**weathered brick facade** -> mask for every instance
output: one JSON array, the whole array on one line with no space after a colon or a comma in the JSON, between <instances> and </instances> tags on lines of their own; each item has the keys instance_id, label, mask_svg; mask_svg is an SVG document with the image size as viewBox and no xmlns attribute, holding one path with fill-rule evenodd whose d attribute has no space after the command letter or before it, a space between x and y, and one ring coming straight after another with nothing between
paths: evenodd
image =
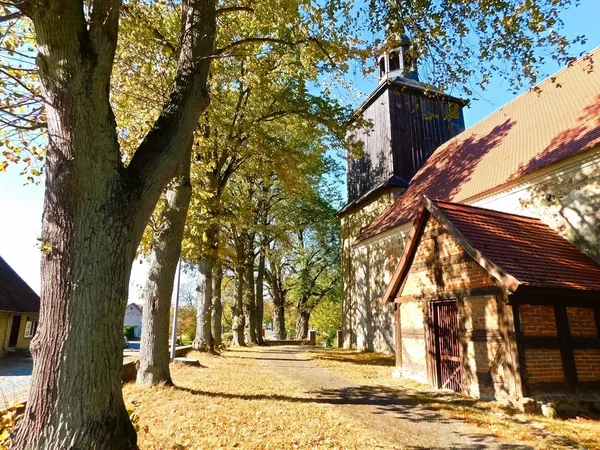
<instances>
[{"instance_id":1,"label":"weathered brick facade","mask_svg":"<svg viewBox=\"0 0 600 450\"><path fill-rule=\"evenodd\" d=\"M568 321L571 335L575 337L598 337L598 332L595 320L594 310L590 308L572 307L568 307L567 310Z\"/></svg>"},{"instance_id":2,"label":"weathered brick facade","mask_svg":"<svg viewBox=\"0 0 600 450\"><path fill-rule=\"evenodd\" d=\"M506 328L504 303L498 300L496 295L469 296L455 294L483 288L495 288L495 282L481 266L473 260L447 231L434 218L430 218L425 226L402 290L398 295L407 299L398 305L400 309L400 330L402 346L402 375L416 380L437 383L432 377L436 370L433 344L428 337L433 333L428 303L436 299L456 296L459 315L460 339L462 350L462 391L470 396L492 398L503 398L510 394L512 378L507 372L506 355L510 350L505 344Z\"/></svg>"},{"instance_id":3,"label":"weathered brick facade","mask_svg":"<svg viewBox=\"0 0 600 450\"><path fill-rule=\"evenodd\" d=\"M574 353L576 367L579 380L583 382L600 381L600 349L588 349L584 350L575 350Z\"/></svg>"},{"instance_id":4,"label":"weathered brick facade","mask_svg":"<svg viewBox=\"0 0 600 450\"><path fill-rule=\"evenodd\" d=\"M494 279L484 267L491 264L479 257L463 236L432 211L417 222L401 267L389 286L397 286L384 294L396 303L398 320L395 326L400 350L397 354L397 371L406 377L428 382L439 387L449 386L470 396L510 401L528 395L547 395L584 392L600 388L600 354L598 332L600 310L590 300L594 295L570 294L563 290L542 290L508 291L497 273Z\"/></svg>"},{"instance_id":5,"label":"weathered brick facade","mask_svg":"<svg viewBox=\"0 0 600 450\"><path fill-rule=\"evenodd\" d=\"M552 306L523 304L520 308L521 328L523 335L528 336L556 336L557 334L556 322L554 309Z\"/></svg>"},{"instance_id":6,"label":"weathered brick facade","mask_svg":"<svg viewBox=\"0 0 600 450\"><path fill-rule=\"evenodd\" d=\"M564 381L564 372L562 366L561 353L559 349L527 349L525 352L527 375L529 383L544 382L557 382Z\"/></svg>"},{"instance_id":7,"label":"weathered brick facade","mask_svg":"<svg viewBox=\"0 0 600 450\"><path fill-rule=\"evenodd\" d=\"M440 224L434 219L430 219L426 225L417 250L407 279L401 295L423 297L436 293L471 288L494 286L494 283L485 270L469 257L464 250Z\"/></svg>"}]
</instances>

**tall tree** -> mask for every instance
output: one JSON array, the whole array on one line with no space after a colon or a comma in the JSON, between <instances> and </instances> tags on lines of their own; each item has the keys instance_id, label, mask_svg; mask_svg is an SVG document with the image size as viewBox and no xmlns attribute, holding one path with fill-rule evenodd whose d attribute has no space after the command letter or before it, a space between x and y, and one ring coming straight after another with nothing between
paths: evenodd
<instances>
[{"instance_id":1,"label":"tall tree","mask_svg":"<svg viewBox=\"0 0 600 450\"><path fill-rule=\"evenodd\" d=\"M142 318L142 332L140 346L139 366L137 374L137 384L150 386L164 383L171 384L169 368L170 357L167 343L169 339L169 314L176 268L180 257L186 215L192 193L189 170L189 156L187 163L182 169L182 173L175 178L167 191L162 216L162 221L153 232L152 253L149 260L149 271L146 285L144 291L144 302Z\"/></svg>"},{"instance_id":2,"label":"tall tree","mask_svg":"<svg viewBox=\"0 0 600 450\"><path fill-rule=\"evenodd\" d=\"M327 41L343 42L339 35L348 35L347 43L356 45L361 23L372 30L388 25L391 32L408 33L413 37L414 49L432 60L432 76L466 85L467 77L478 73L483 84L498 69L517 85L535 77L542 61L540 55L550 46L559 60L565 61L567 41L555 30L560 27L559 12L572 2L568 0L539 0L516 3L487 0L481 2L447 1L400 2L375 1L353 8L351 3L328 2L322 9L306 1L286 36L257 32L240 37L245 20L232 21L226 29L234 39L214 50L217 16L215 0L184 0L180 6L180 35L177 42L177 66L168 99L140 144L130 155L122 155L110 97L112 72L119 28L121 0L53 0L42 2L10 1L3 2L2 33L12 35L14 21L26 16L32 21L38 53L36 61L44 112L41 122L47 128L46 185L42 231L42 281L40 327L31 348L35 360L32 387L27 409L12 444L13 448L135 448L136 436L124 407L120 387L122 324L131 267L143 230L167 183L181 167L198 118L209 102L206 85L209 67L215 56L224 57L238 50L260 55L255 46L257 41L277 47L310 43L326 52L345 71L342 55L348 50L328 47L313 38L313 29L320 27ZM36 108L28 104L23 114L5 103L0 107L0 117L13 128L16 115L22 117ZM268 3L270 13L288 19L289 2ZM8 148L0 170L20 158L20 148ZM221 10L245 11L252 8L226 4ZM11 56L20 51L19 45L2 48ZM29 140L26 147L39 156ZM6 146L15 142L9 137ZM12 79L22 77L13 72Z\"/></svg>"},{"instance_id":3,"label":"tall tree","mask_svg":"<svg viewBox=\"0 0 600 450\"><path fill-rule=\"evenodd\" d=\"M31 348L35 360L31 390L27 408L12 444L12 448L95 448L128 449L136 447L136 434L122 400L120 376L122 360L122 325L132 263L145 226L166 184L183 165L192 134L200 115L209 103L206 87L209 66L214 49L216 7L213 0L193 0L182 4L182 28L178 66L171 94L155 124L135 152L128 165L124 166L118 140L116 124L109 99L110 81L117 41L120 1L92 1L87 15L82 2L75 0L57 0L45 5L21 3L17 7L33 21L38 47L38 70L47 117L48 145L46 160L46 188L41 240L47 250L42 257L42 279L40 327Z\"/></svg>"}]
</instances>

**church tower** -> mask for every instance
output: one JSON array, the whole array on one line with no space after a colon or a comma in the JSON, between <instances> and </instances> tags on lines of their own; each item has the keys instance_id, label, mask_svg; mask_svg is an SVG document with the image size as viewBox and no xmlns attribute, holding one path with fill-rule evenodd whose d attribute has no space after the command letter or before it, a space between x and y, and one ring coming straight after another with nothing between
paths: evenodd
<instances>
[{"instance_id":1,"label":"church tower","mask_svg":"<svg viewBox=\"0 0 600 450\"><path fill-rule=\"evenodd\" d=\"M354 206L384 190L406 188L414 175L437 147L464 129L464 120L462 111L465 101L442 93L433 87L419 81L417 66L417 60L413 55L409 39L404 36L397 41L398 45L390 51L382 53L378 59L379 85L357 110L357 114L372 123L371 129L360 130L355 133L355 139L363 144L362 155L358 157L348 157L347 169L348 201L347 207Z\"/></svg>"},{"instance_id":2,"label":"church tower","mask_svg":"<svg viewBox=\"0 0 600 450\"><path fill-rule=\"evenodd\" d=\"M386 48L392 49L381 53L377 61L379 80L378 86L355 112L371 125L354 133L354 139L362 144L361 155L347 155L347 178L348 202L340 212L342 245L342 333L345 347L373 350L373 343L378 339L373 330L374 321L390 319L394 312L373 318L378 286L373 286L371 270L389 271L391 258L389 254L395 251L389 237L374 237L379 242L368 247L376 250L365 250L365 246L358 248L353 245L363 228L373 221L389 205L407 189L412 178L436 148L462 131L464 127L462 109L465 104L463 100L447 95L420 81L417 68L417 62L409 40L404 36Z\"/></svg>"}]
</instances>

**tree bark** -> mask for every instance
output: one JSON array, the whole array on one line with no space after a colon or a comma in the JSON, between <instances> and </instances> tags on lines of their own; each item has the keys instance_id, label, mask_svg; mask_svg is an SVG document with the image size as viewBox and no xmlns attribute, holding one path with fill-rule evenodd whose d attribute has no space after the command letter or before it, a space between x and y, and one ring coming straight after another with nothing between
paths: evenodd
<instances>
[{"instance_id":1,"label":"tree bark","mask_svg":"<svg viewBox=\"0 0 600 450\"><path fill-rule=\"evenodd\" d=\"M245 256L244 245L242 237L233 230L233 234L236 252L235 272L236 288L236 296L235 303L232 307L232 329L233 335L232 346L245 346L246 344L244 335L245 319L243 307L244 305L244 282Z\"/></svg>"},{"instance_id":2,"label":"tree bark","mask_svg":"<svg viewBox=\"0 0 600 450\"><path fill-rule=\"evenodd\" d=\"M256 302L256 321L255 326L257 341L258 345L266 345L263 336L264 306L264 283L265 261L265 257L263 248L261 248L256 279L256 292L255 296Z\"/></svg>"},{"instance_id":3,"label":"tree bark","mask_svg":"<svg viewBox=\"0 0 600 450\"><path fill-rule=\"evenodd\" d=\"M273 329L275 337L279 340L286 340L287 336L285 324L285 308L283 303L277 305L274 301L273 318Z\"/></svg>"},{"instance_id":4,"label":"tree bark","mask_svg":"<svg viewBox=\"0 0 600 450\"><path fill-rule=\"evenodd\" d=\"M27 407L11 443L11 449L137 449L136 434L123 402L121 380L123 341L123 324L131 267L144 229L162 191L181 165L199 117L209 104L206 82L213 49L216 25L214 0L184 1L181 51L172 93L157 121L136 152L127 167L123 166L109 94L110 80L116 46L120 0L92 1L89 10L84 11L82 3L71 0L57 0L42 4L22 2L23 11L33 20L39 51L37 61L47 119L48 139L42 237L44 248L41 265L42 286L39 329L30 346L34 359L33 377Z\"/></svg>"},{"instance_id":5,"label":"tree bark","mask_svg":"<svg viewBox=\"0 0 600 450\"><path fill-rule=\"evenodd\" d=\"M247 253L245 266L244 297L244 313L246 318L245 329L245 337L247 343L258 343L256 332L256 309L254 273L254 258L253 239L248 239L246 250Z\"/></svg>"},{"instance_id":6,"label":"tree bark","mask_svg":"<svg viewBox=\"0 0 600 450\"><path fill-rule=\"evenodd\" d=\"M212 341L211 324L211 315L213 295L213 281L212 276L214 260L212 256L206 256L199 262L199 272L197 286L197 316L196 335L193 344L193 348L200 351L214 351L214 346Z\"/></svg>"},{"instance_id":7,"label":"tree bark","mask_svg":"<svg viewBox=\"0 0 600 450\"><path fill-rule=\"evenodd\" d=\"M168 344L169 340L169 319L174 280L180 253L188 207L190 202L192 191L190 177L189 156L186 165L181 174L176 178L167 190L162 222L154 232L148 277L144 293L144 305L142 315L142 329L139 364L136 383L140 385L151 386L163 383L171 384L171 379L169 369L170 358Z\"/></svg>"},{"instance_id":8,"label":"tree bark","mask_svg":"<svg viewBox=\"0 0 600 450\"><path fill-rule=\"evenodd\" d=\"M211 320L211 330L215 349L219 349L222 344L222 313L223 311L221 295L222 297L222 285L223 271L221 262L217 260L213 267L213 304Z\"/></svg>"},{"instance_id":9,"label":"tree bark","mask_svg":"<svg viewBox=\"0 0 600 450\"><path fill-rule=\"evenodd\" d=\"M296 340L302 340L306 339L308 335L308 331L310 316L310 311L299 308L297 321L296 324Z\"/></svg>"},{"instance_id":10,"label":"tree bark","mask_svg":"<svg viewBox=\"0 0 600 450\"><path fill-rule=\"evenodd\" d=\"M244 276L243 253L241 260L238 256L238 261L236 269L236 302L232 309L232 327L233 337L232 346L244 346L246 345L244 337L245 319L243 310L244 286Z\"/></svg>"}]
</instances>

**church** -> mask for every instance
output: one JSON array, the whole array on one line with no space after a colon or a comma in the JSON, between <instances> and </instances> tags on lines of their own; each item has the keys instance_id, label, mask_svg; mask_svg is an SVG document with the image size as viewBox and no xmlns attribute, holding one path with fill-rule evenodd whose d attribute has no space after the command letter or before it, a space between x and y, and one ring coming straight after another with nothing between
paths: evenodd
<instances>
[{"instance_id":1,"label":"church","mask_svg":"<svg viewBox=\"0 0 600 450\"><path fill-rule=\"evenodd\" d=\"M407 56L408 42L401 42L397 49L380 56L378 86L356 111L371 125L354 136L363 146L362 154L347 156L348 202L340 212L342 241L342 335L343 347L396 354L396 374L482 398L519 398L559 392L576 393L600 390L600 72L594 65L600 50L594 50L465 130L462 100L442 93L419 80L416 62Z\"/></svg>"}]
</instances>

